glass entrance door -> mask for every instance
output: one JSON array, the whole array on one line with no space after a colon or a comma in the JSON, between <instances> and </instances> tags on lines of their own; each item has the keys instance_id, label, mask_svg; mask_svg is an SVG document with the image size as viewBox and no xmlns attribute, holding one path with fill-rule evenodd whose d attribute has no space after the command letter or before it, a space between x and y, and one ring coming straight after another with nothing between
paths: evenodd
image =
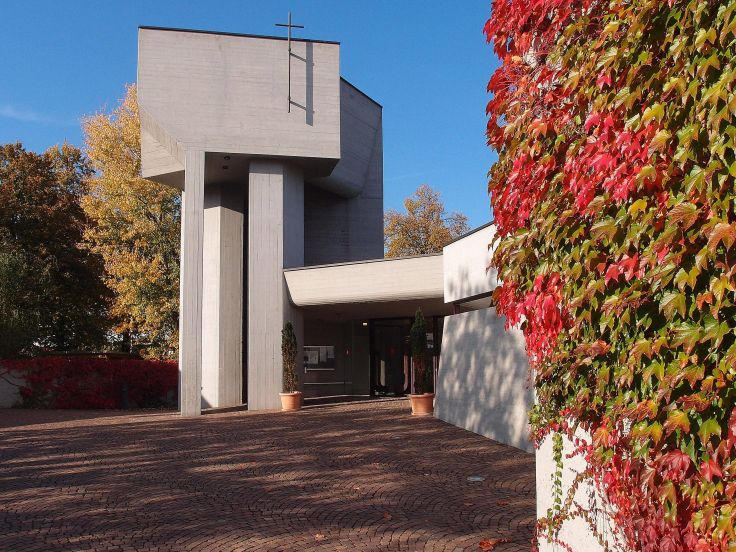
<instances>
[{"instance_id":1,"label":"glass entrance door","mask_svg":"<svg viewBox=\"0 0 736 552\"><path fill-rule=\"evenodd\" d=\"M391 396L404 395L414 392L413 385L413 377L409 336L413 318L398 318L396 319L379 319L371 321L370 335L371 367L371 395L387 395ZM438 368L443 325L443 317L427 317L427 355L429 375L429 391L433 391L433 382Z\"/></svg>"},{"instance_id":2,"label":"glass entrance door","mask_svg":"<svg viewBox=\"0 0 736 552\"><path fill-rule=\"evenodd\" d=\"M379 395L399 396L408 393L410 388L410 356L408 340L410 320L404 319L396 319L394 320L374 320L372 329L371 382L372 394Z\"/></svg>"}]
</instances>

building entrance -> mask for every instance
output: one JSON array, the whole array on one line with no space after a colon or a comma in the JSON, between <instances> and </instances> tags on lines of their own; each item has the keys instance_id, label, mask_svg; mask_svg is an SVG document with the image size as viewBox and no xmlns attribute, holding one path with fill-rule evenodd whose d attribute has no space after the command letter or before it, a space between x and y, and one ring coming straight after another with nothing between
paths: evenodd
<instances>
[{"instance_id":1,"label":"building entrance","mask_svg":"<svg viewBox=\"0 0 736 552\"><path fill-rule=\"evenodd\" d=\"M409 392L411 380L410 373L410 354L408 337L410 327L408 319L397 319L393 320L378 320L373 322L372 372L371 377L373 395L403 395Z\"/></svg>"},{"instance_id":2,"label":"building entrance","mask_svg":"<svg viewBox=\"0 0 736 552\"><path fill-rule=\"evenodd\" d=\"M413 392L413 374L409 336L413 318L396 318L335 322L314 318L305 319L303 358L299 378L306 398L357 396L403 396ZM430 369L438 367L443 317L427 316L427 357Z\"/></svg>"},{"instance_id":3,"label":"building entrance","mask_svg":"<svg viewBox=\"0 0 736 552\"><path fill-rule=\"evenodd\" d=\"M398 396L413 393L413 375L409 335L414 318L397 318L395 319L379 319L371 321L371 395L379 395ZM441 337L442 333L443 317L427 317L427 352L431 370L436 373L439 361ZM433 376L430 381L435 381Z\"/></svg>"}]
</instances>

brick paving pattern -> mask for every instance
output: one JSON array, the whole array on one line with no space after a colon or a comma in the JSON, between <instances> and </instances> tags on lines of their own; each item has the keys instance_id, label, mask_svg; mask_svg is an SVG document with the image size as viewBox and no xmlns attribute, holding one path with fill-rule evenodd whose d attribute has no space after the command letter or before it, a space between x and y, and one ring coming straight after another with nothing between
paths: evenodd
<instances>
[{"instance_id":1,"label":"brick paving pattern","mask_svg":"<svg viewBox=\"0 0 736 552\"><path fill-rule=\"evenodd\" d=\"M530 550L535 508L533 456L430 418L409 417L407 401L397 400L312 408L297 413L245 412L208 415L198 419L183 419L172 413L125 413L0 410L0 551L98 550L102 551L165 550L177 551L292 550L418 550L437 551L478 550L482 539L509 539L494 550ZM485 476L482 482L468 482L468 476Z\"/></svg>"}]
</instances>

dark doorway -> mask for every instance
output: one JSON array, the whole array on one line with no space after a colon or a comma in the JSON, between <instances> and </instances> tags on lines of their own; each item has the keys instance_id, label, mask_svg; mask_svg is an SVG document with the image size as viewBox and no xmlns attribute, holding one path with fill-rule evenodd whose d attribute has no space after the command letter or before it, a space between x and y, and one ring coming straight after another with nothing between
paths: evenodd
<instances>
[{"instance_id":1,"label":"dark doorway","mask_svg":"<svg viewBox=\"0 0 736 552\"><path fill-rule=\"evenodd\" d=\"M410 369L410 352L408 339L411 319L373 320L371 355L371 393L377 395L401 396L409 392L411 380Z\"/></svg>"},{"instance_id":2,"label":"dark doorway","mask_svg":"<svg viewBox=\"0 0 736 552\"><path fill-rule=\"evenodd\" d=\"M409 338L413 318L397 318L371 320L370 337L370 361L371 395L401 396L413 392L413 378L410 343ZM432 373L430 380L432 386L438 368L444 318L440 316L427 316L427 332L428 355L430 362L429 366Z\"/></svg>"}]
</instances>

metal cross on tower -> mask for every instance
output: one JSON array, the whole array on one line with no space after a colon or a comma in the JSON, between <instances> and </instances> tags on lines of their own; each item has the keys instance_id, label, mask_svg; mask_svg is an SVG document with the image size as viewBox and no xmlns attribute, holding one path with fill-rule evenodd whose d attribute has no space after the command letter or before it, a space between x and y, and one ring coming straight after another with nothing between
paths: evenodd
<instances>
[{"instance_id":1,"label":"metal cross on tower","mask_svg":"<svg viewBox=\"0 0 736 552\"><path fill-rule=\"evenodd\" d=\"M292 56L291 43L291 32L292 28L298 28L302 29L305 27L301 25L292 25L292 16L291 12L288 12L288 22L285 24L274 24L277 26L283 27L287 27L288 58L288 105L287 109L290 113L291 101L291 60Z\"/></svg>"}]
</instances>

